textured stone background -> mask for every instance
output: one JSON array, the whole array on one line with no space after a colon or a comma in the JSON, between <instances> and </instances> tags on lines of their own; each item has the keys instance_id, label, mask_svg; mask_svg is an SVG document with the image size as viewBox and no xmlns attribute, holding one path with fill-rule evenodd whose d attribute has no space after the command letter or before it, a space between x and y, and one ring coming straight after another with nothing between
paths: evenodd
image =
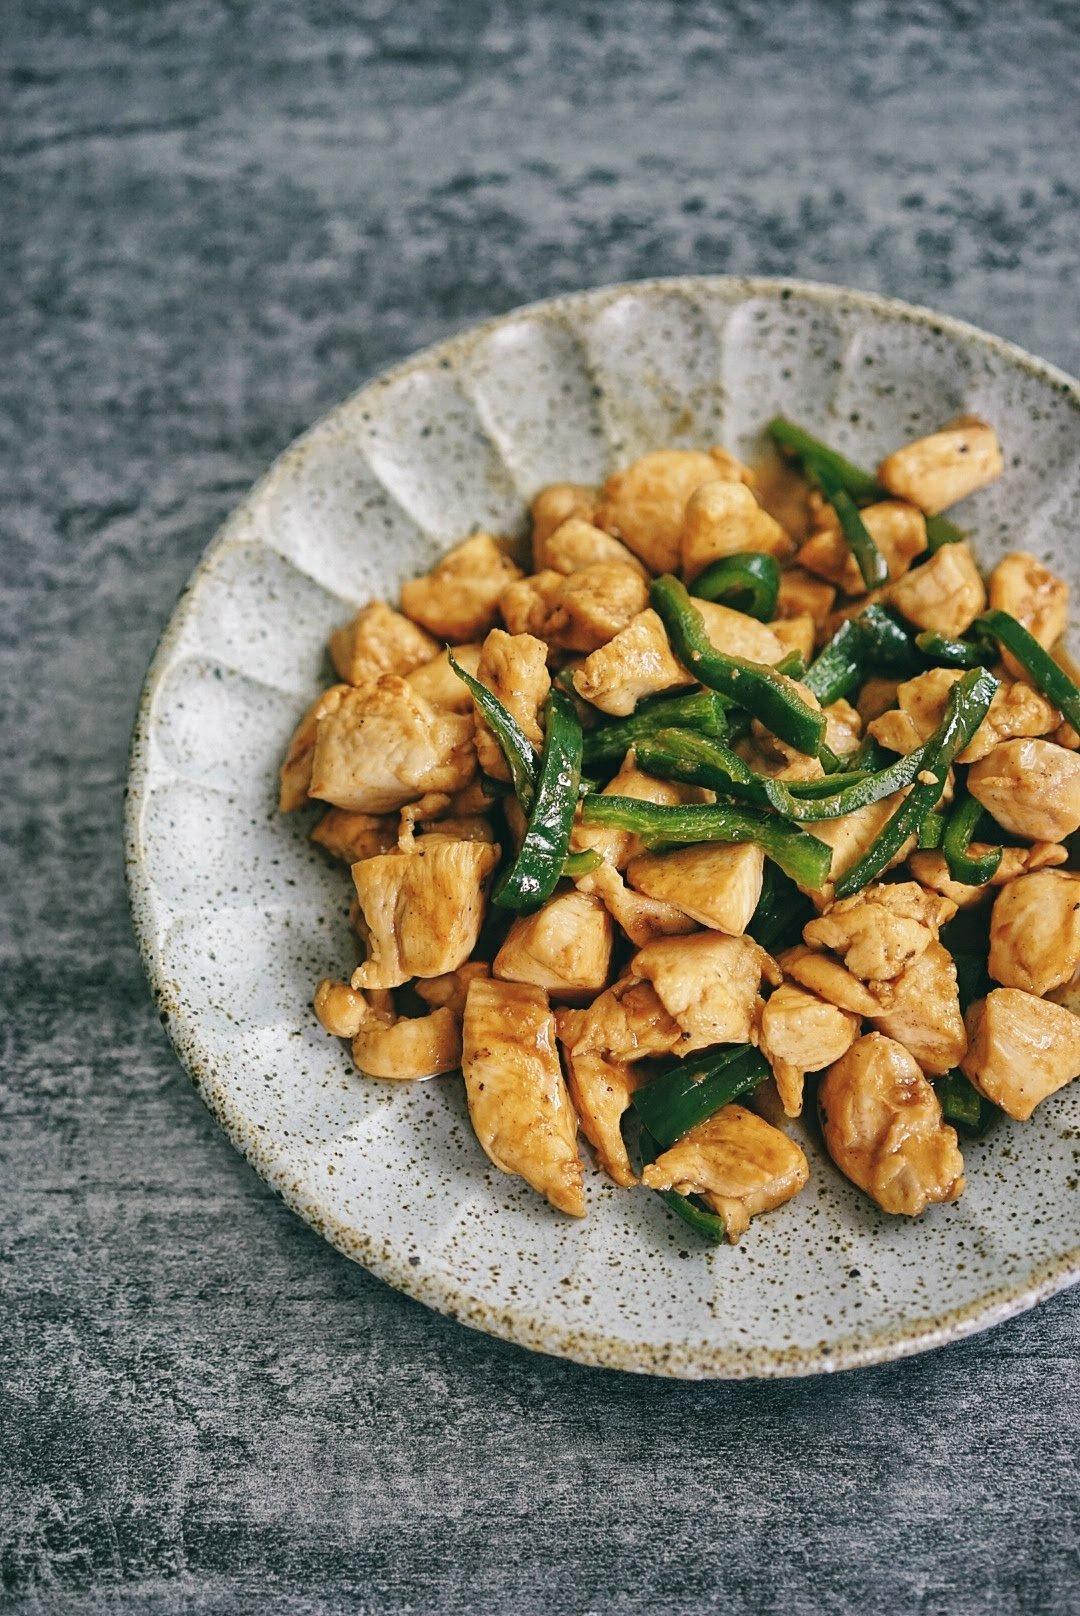
<instances>
[{"instance_id":1,"label":"textured stone background","mask_svg":"<svg viewBox=\"0 0 1080 1616\"><path fill-rule=\"evenodd\" d=\"M640 1381L528 1356L436 1318L342 1261L284 1209L231 1150L193 1097L155 1021L129 934L118 848L127 737L144 668L185 576L226 510L293 433L386 362L477 317L562 288L684 269L789 272L887 290L970 317L1074 370L1080 365L1076 314L1078 12L1074 4L698 3L245 3L22 0L0 7L0 561L3 724L0 1145L0 1599L20 1612L688 1612L1063 1612L1077 1607L1077 1293L972 1342L891 1368L799 1384L694 1386Z\"/></svg>"}]
</instances>

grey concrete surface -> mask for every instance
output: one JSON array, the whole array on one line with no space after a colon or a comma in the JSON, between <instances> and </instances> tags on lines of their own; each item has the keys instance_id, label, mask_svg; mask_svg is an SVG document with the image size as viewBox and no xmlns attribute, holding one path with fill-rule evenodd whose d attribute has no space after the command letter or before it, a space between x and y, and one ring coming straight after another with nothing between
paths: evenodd
<instances>
[{"instance_id":1,"label":"grey concrete surface","mask_svg":"<svg viewBox=\"0 0 1080 1616\"><path fill-rule=\"evenodd\" d=\"M118 848L127 738L143 670L184 578L228 507L294 432L383 364L479 316L575 285L682 270L788 272L886 290L966 316L1077 369L1077 9L1073 4L787 3L439 3L17 2L0 7L0 705L2 709L0 980L0 1603L19 1612L705 1612L1062 1613L1077 1609L1077 1293L968 1343L889 1368L801 1384L685 1386L582 1370L465 1333L347 1265L283 1208L229 1147L197 1103L157 1025L130 937Z\"/></svg>"}]
</instances>

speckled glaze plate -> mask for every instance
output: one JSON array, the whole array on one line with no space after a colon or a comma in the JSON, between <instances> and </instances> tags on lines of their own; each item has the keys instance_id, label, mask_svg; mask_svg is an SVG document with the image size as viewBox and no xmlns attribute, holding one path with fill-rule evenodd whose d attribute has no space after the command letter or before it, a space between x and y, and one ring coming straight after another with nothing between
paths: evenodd
<instances>
[{"instance_id":1,"label":"speckled glaze plate","mask_svg":"<svg viewBox=\"0 0 1080 1616\"><path fill-rule=\"evenodd\" d=\"M960 1202L913 1222L886 1217L841 1179L811 1140L812 1183L790 1206L754 1222L738 1249L701 1250L654 1195L617 1190L590 1168L588 1219L572 1222L490 1166L471 1134L460 1079L411 1085L365 1080L352 1070L347 1047L322 1033L308 1008L314 981L352 962L346 877L305 840L311 817L275 814L276 768L293 725L327 674L323 652L329 630L372 596L389 596L473 526L521 531L529 496L551 479L591 482L650 447L722 445L753 459L763 423L780 408L870 466L888 448L965 410L993 420L1005 445L1008 475L961 510L985 565L1009 548L1028 547L1077 580L1075 539L1080 513L1080 387L1048 366L981 331L891 300L811 284L717 278L644 283L571 295L500 318L424 352L366 386L289 447L231 516L200 562L162 639L144 690L133 743L127 835L133 913L148 972L178 1054L227 1135L283 1198L342 1252L431 1307L526 1346L596 1364L693 1378L790 1375L869 1364L946 1342L1019 1312L1080 1275L1080 1084L1049 1100L1027 1125L1010 1125L965 1150L969 1187Z\"/></svg>"}]
</instances>

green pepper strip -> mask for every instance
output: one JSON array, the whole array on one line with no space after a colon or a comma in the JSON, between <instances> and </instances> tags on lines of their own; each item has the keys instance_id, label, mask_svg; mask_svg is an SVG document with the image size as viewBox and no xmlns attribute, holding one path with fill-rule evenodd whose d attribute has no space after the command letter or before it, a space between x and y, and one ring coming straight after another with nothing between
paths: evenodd
<instances>
[{"instance_id":1,"label":"green pepper strip","mask_svg":"<svg viewBox=\"0 0 1080 1616\"><path fill-rule=\"evenodd\" d=\"M983 886L995 875L1001 862L1003 850L1000 846L991 848L982 855L972 856L969 850L971 839L983 812L982 803L966 793L958 793L959 800L954 806L945 825L942 841L942 848L952 880L971 886Z\"/></svg>"},{"instance_id":2,"label":"green pepper strip","mask_svg":"<svg viewBox=\"0 0 1080 1616\"><path fill-rule=\"evenodd\" d=\"M695 1126L706 1120L724 1106L756 1088L771 1073L767 1061L753 1045L742 1044L704 1051L669 1066L635 1094L632 1105L652 1137L662 1149L667 1149Z\"/></svg>"},{"instance_id":3,"label":"green pepper strip","mask_svg":"<svg viewBox=\"0 0 1080 1616\"><path fill-rule=\"evenodd\" d=\"M692 584L690 591L694 597L724 604L762 621L769 621L774 615L779 594L780 570L777 561L772 555L760 552L744 552L721 558L705 568Z\"/></svg>"},{"instance_id":4,"label":"green pepper strip","mask_svg":"<svg viewBox=\"0 0 1080 1616\"><path fill-rule=\"evenodd\" d=\"M811 456L805 456L803 460L804 469L825 496L837 517L845 541L855 560L867 590L880 587L889 580L888 564L866 526L852 497L826 462L819 461Z\"/></svg>"},{"instance_id":5,"label":"green pepper strip","mask_svg":"<svg viewBox=\"0 0 1080 1616\"><path fill-rule=\"evenodd\" d=\"M747 933L769 953L775 955L783 949L802 942L803 925L815 915L814 904L802 894L791 880L772 863L767 862L764 868L761 894L755 911L746 929Z\"/></svg>"},{"instance_id":6,"label":"green pepper strip","mask_svg":"<svg viewBox=\"0 0 1080 1616\"><path fill-rule=\"evenodd\" d=\"M704 684L718 690L759 719L774 735L803 752L814 756L824 739L826 717L806 704L790 681L767 666L721 653L709 641L701 615L695 608L683 584L670 574L654 580L651 589L651 602L665 624L677 658Z\"/></svg>"},{"instance_id":7,"label":"green pepper strip","mask_svg":"<svg viewBox=\"0 0 1080 1616\"><path fill-rule=\"evenodd\" d=\"M655 1191L673 1213L704 1239L715 1245L723 1244L726 1239L726 1224L722 1217L708 1209L700 1199L687 1197L675 1191ZM642 1127L640 1131L639 1148L643 1167L652 1162L661 1151L648 1132Z\"/></svg>"},{"instance_id":8,"label":"green pepper strip","mask_svg":"<svg viewBox=\"0 0 1080 1616\"><path fill-rule=\"evenodd\" d=\"M583 756L586 766L612 762L621 763L630 747L661 729L671 727L690 729L720 738L727 733L726 713L729 705L725 697L712 690L701 690L686 695L656 698L642 704L628 717L604 724L585 736Z\"/></svg>"},{"instance_id":9,"label":"green pepper strip","mask_svg":"<svg viewBox=\"0 0 1080 1616\"><path fill-rule=\"evenodd\" d=\"M924 631L915 636L915 645L932 664L944 666L966 668L991 665L996 655L987 645L958 639L951 639L932 631Z\"/></svg>"},{"instance_id":10,"label":"green pepper strip","mask_svg":"<svg viewBox=\"0 0 1080 1616\"><path fill-rule=\"evenodd\" d=\"M776 818L726 804L665 807L626 797L601 795L588 798L581 807L584 823L606 824L633 831L651 848L675 847L710 842L730 843L753 842L801 886L817 890L827 878L832 850L811 835Z\"/></svg>"},{"instance_id":11,"label":"green pepper strip","mask_svg":"<svg viewBox=\"0 0 1080 1616\"><path fill-rule=\"evenodd\" d=\"M923 745L874 774L862 775L838 790L835 784L837 776L825 777L834 790L828 795L803 798L796 795L786 782L756 774L740 758L721 743L680 731L661 731L653 742L643 743L638 755L643 770L657 777L675 779L721 791L759 807L767 807L797 823L810 823L839 818L879 801L911 784L924 766L927 748Z\"/></svg>"},{"instance_id":12,"label":"green pepper strip","mask_svg":"<svg viewBox=\"0 0 1080 1616\"><path fill-rule=\"evenodd\" d=\"M854 692L862 681L865 643L855 619L849 618L843 622L809 667L803 681L824 707Z\"/></svg>"},{"instance_id":13,"label":"green pepper strip","mask_svg":"<svg viewBox=\"0 0 1080 1616\"><path fill-rule=\"evenodd\" d=\"M1080 688L1018 620L1009 614L999 610L991 610L978 618L973 626L976 633L990 636L1011 653L1024 668L1042 692L1074 728L1080 730Z\"/></svg>"},{"instance_id":14,"label":"green pepper strip","mask_svg":"<svg viewBox=\"0 0 1080 1616\"><path fill-rule=\"evenodd\" d=\"M564 869L577 802L582 746L582 728L572 701L555 687L548 698L545 741L535 798L519 854L502 876L493 895L493 903L501 909L532 910L548 899Z\"/></svg>"},{"instance_id":15,"label":"green pepper strip","mask_svg":"<svg viewBox=\"0 0 1080 1616\"><path fill-rule=\"evenodd\" d=\"M917 780L865 853L837 881L835 891L837 898L844 898L860 890L888 867L912 834L917 835L927 815L936 805L944 791L948 771L957 754L966 746L983 720L998 687L997 682L985 669L967 671L952 687L942 723L924 745L920 772L929 772L930 782Z\"/></svg>"},{"instance_id":16,"label":"green pepper strip","mask_svg":"<svg viewBox=\"0 0 1080 1616\"><path fill-rule=\"evenodd\" d=\"M488 688L461 667L448 647L447 652L450 667L468 688L482 716L494 734L508 766L516 795L523 811L528 814L535 799L538 762L536 749L510 713Z\"/></svg>"},{"instance_id":17,"label":"green pepper strip","mask_svg":"<svg viewBox=\"0 0 1080 1616\"><path fill-rule=\"evenodd\" d=\"M926 815L918 834L918 850L937 850L941 848L943 843L946 824L946 819L944 814L932 811Z\"/></svg>"},{"instance_id":18,"label":"green pepper strip","mask_svg":"<svg viewBox=\"0 0 1080 1616\"><path fill-rule=\"evenodd\" d=\"M826 467L854 501L864 504L891 497L872 475L856 465L801 428L783 417L777 417L768 424L767 430L779 446L803 462L808 456ZM937 515L926 519L928 553L932 555L944 544L962 541L966 535L943 516Z\"/></svg>"},{"instance_id":19,"label":"green pepper strip","mask_svg":"<svg viewBox=\"0 0 1080 1616\"><path fill-rule=\"evenodd\" d=\"M857 625L864 638L865 650L865 665L886 673L911 676L922 672L925 667L925 659L918 651L907 630L884 608L876 602L868 605L856 619Z\"/></svg>"},{"instance_id":20,"label":"green pepper strip","mask_svg":"<svg viewBox=\"0 0 1080 1616\"><path fill-rule=\"evenodd\" d=\"M985 1131L998 1109L983 1098L960 1070L954 1068L934 1084L935 1092L941 1106L943 1118L969 1135L978 1135Z\"/></svg>"}]
</instances>

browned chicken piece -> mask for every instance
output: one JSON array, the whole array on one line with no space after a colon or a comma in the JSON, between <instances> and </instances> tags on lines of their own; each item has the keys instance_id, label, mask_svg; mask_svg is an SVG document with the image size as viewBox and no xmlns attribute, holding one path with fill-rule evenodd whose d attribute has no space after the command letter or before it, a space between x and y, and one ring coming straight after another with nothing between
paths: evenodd
<instances>
[{"instance_id":1,"label":"browned chicken piece","mask_svg":"<svg viewBox=\"0 0 1080 1616\"><path fill-rule=\"evenodd\" d=\"M683 450L660 450L645 454L625 469L610 476L603 487L599 509L595 519L601 526L618 536L656 573L673 572L678 568L681 529L688 500L698 487L713 480L748 481L751 474L723 450L714 454Z\"/></svg>"},{"instance_id":2,"label":"browned chicken piece","mask_svg":"<svg viewBox=\"0 0 1080 1616\"><path fill-rule=\"evenodd\" d=\"M533 984L547 990L552 997L567 1003L585 1003L602 990L608 978L614 930L612 919L600 898L575 890L556 894L533 913L515 918L491 967L496 978Z\"/></svg>"},{"instance_id":3,"label":"browned chicken piece","mask_svg":"<svg viewBox=\"0 0 1080 1616\"><path fill-rule=\"evenodd\" d=\"M324 1030L335 1037L352 1039L356 1034L368 1015L368 1007L362 994L346 983L326 977L319 982L314 996L313 1005L316 1016Z\"/></svg>"},{"instance_id":4,"label":"browned chicken piece","mask_svg":"<svg viewBox=\"0 0 1080 1616\"><path fill-rule=\"evenodd\" d=\"M803 945L797 945L782 952L776 960L785 978L790 979L825 1001L860 1017L880 1014L880 1004L867 987L833 956Z\"/></svg>"},{"instance_id":5,"label":"browned chicken piece","mask_svg":"<svg viewBox=\"0 0 1080 1616\"><path fill-rule=\"evenodd\" d=\"M1080 970L1078 970L1069 981L1049 991L1046 995L1047 999L1067 1009L1076 1016L1080 1017Z\"/></svg>"},{"instance_id":6,"label":"browned chicken piece","mask_svg":"<svg viewBox=\"0 0 1080 1616\"><path fill-rule=\"evenodd\" d=\"M694 787L657 779L637 768L633 748L627 754L618 772L603 789L601 795L625 796L663 806L674 806L701 799ZM609 863L621 870L643 848L640 839L633 833L613 827L578 823L573 828L570 845L573 851L595 850Z\"/></svg>"},{"instance_id":7,"label":"browned chicken piece","mask_svg":"<svg viewBox=\"0 0 1080 1616\"><path fill-rule=\"evenodd\" d=\"M728 1242L735 1244L748 1227L751 1217L782 1205L800 1191L809 1179L809 1166L801 1148L779 1129L740 1105L729 1104L692 1130L643 1170L642 1181L652 1189L700 1195L724 1220Z\"/></svg>"},{"instance_id":8,"label":"browned chicken piece","mask_svg":"<svg viewBox=\"0 0 1080 1616\"><path fill-rule=\"evenodd\" d=\"M545 539L540 556L534 555L537 570L552 570L568 575L599 565L624 565L645 579L647 571L643 564L621 541L589 521L571 516Z\"/></svg>"},{"instance_id":9,"label":"browned chicken piece","mask_svg":"<svg viewBox=\"0 0 1080 1616\"><path fill-rule=\"evenodd\" d=\"M577 1148L577 1119L563 1078L556 1042L555 1020L542 989L531 985L477 978L470 984L464 1017L462 1066L471 1121L480 1144L494 1165L508 1174L520 1176L555 1207L574 1216L586 1215L582 1167Z\"/></svg>"},{"instance_id":10,"label":"browned chicken piece","mask_svg":"<svg viewBox=\"0 0 1080 1616\"><path fill-rule=\"evenodd\" d=\"M770 445L766 443L762 456L754 461L752 484L760 505L779 521L796 545L809 533L811 524L810 505L811 488L796 463L783 456Z\"/></svg>"},{"instance_id":11,"label":"browned chicken piece","mask_svg":"<svg viewBox=\"0 0 1080 1616\"><path fill-rule=\"evenodd\" d=\"M860 514L866 528L888 565L889 578L896 581L907 572L915 558L927 549L925 516L915 505L899 500L885 500L863 508ZM858 565L833 513L828 506L830 521L806 541L799 550L797 559L800 566L825 579L850 596L866 596L867 588Z\"/></svg>"},{"instance_id":12,"label":"browned chicken piece","mask_svg":"<svg viewBox=\"0 0 1080 1616\"><path fill-rule=\"evenodd\" d=\"M942 944L933 940L923 953L895 980L875 984L873 990L882 1007L872 1019L875 1029L903 1044L928 1076L940 1076L955 1066L966 1051L967 1038L960 1006L956 968L952 956Z\"/></svg>"},{"instance_id":13,"label":"browned chicken piece","mask_svg":"<svg viewBox=\"0 0 1080 1616\"><path fill-rule=\"evenodd\" d=\"M750 735L736 742L733 749L755 772L786 782L824 778L825 772L818 758L804 754L778 739L756 719L752 721ZM808 705L817 708L816 698L812 698Z\"/></svg>"},{"instance_id":14,"label":"browned chicken piece","mask_svg":"<svg viewBox=\"0 0 1080 1616\"><path fill-rule=\"evenodd\" d=\"M816 639L816 621L808 615L776 619L769 625L770 631L783 647L786 654L796 650L807 664L812 660Z\"/></svg>"},{"instance_id":15,"label":"browned chicken piece","mask_svg":"<svg viewBox=\"0 0 1080 1616\"><path fill-rule=\"evenodd\" d=\"M919 629L936 631L953 638L964 633L986 605L986 592L968 543L945 544L929 560L886 587L886 600Z\"/></svg>"},{"instance_id":16,"label":"browned chicken piece","mask_svg":"<svg viewBox=\"0 0 1080 1616\"><path fill-rule=\"evenodd\" d=\"M454 1071L460 1066L462 1054L461 1019L445 1006L419 1017L398 1017L392 1012L370 1011L352 1041L352 1055L357 1068L368 1077L403 1081L416 1081Z\"/></svg>"},{"instance_id":17,"label":"browned chicken piece","mask_svg":"<svg viewBox=\"0 0 1080 1616\"><path fill-rule=\"evenodd\" d=\"M748 844L700 844L661 854L643 853L631 860L627 871L630 884L648 897L676 907L704 926L733 935L741 935L754 914L761 892L765 857L758 845Z\"/></svg>"},{"instance_id":18,"label":"browned chicken piece","mask_svg":"<svg viewBox=\"0 0 1080 1616\"><path fill-rule=\"evenodd\" d=\"M1029 552L1015 552L1003 558L989 576L989 607L1007 612L1023 624L1038 642L1046 649L1053 647L1065 631L1069 598L1069 585ZM1023 676L1024 670L1007 651L1002 650L1002 658L1007 668L1017 676Z\"/></svg>"},{"instance_id":19,"label":"browned chicken piece","mask_svg":"<svg viewBox=\"0 0 1080 1616\"><path fill-rule=\"evenodd\" d=\"M705 632L713 647L721 652L772 666L788 654L788 650L769 626L743 613L717 603L695 599L693 603L702 616Z\"/></svg>"},{"instance_id":20,"label":"browned chicken piece","mask_svg":"<svg viewBox=\"0 0 1080 1616\"><path fill-rule=\"evenodd\" d=\"M955 906L943 897L927 892L914 881L891 884L873 883L855 895L832 904L824 914L803 926L804 941L810 946L831 949L843 959L846 969L864 981L890 980L901 975L937 939L939 928L955 914Z\"/></svg>"},{"instance_id":21,"label":"browned chicken piece","mask_svg":"<svg viewBox=\"0 0 1080 1616\"><path fill-rule=\"evenodd\" d=\"M888 1213L918 1217L929 1205L956 1200L965 1188L964 1167L955 1130L944 1122L937 1097L912 1055L897 1041L876 1031L858 1038L843 1057L829 1068L821 1083L818 1097L824 1140L830 1155L842 1172Z\"/></svg>"},{"instance_id":22,"label":"browned chicken piece","mask_svg":"<svg viewBox=\"0 0 1080 1616\"><path fill-rule=\"evenodd\" d=\"M827 720L826 743L837 756L842 757L857 747L862 737L862 720L858 711L844 698L831 703L823 709Z\"/></svg>"},{"instance_id":23,"label":"browned chicken piece","mask_svg":"<svg viewBox=\"0 0 1080 1616\"><path fill-rule=\"evenodd\" d=\"M770 956L748 936L734 937L715 932L701 932L685 938L677 937L659 939L639 951L631 961L631 973L652 983L663 1006L686 1035L677 1053L684 1054L717 1043L749 1042L755 1029L760 1008L759 991L763 977L778 986L782 976Z\"/></svg>"},{"instance_id":24,"label":"browned chicken piece","mask_svg":"<svg viewBox=\"0 0 1080 1616\"><path fill-rule=\"evenodd\" d=\"M592 1002L588 1009L567 1013L581 1018L570 1035L575 1046L586 1045L602 1052L615 1062L633 1063L644 1059L664 1056L675 1050L682 1038L680 1028L663 1006L651 984L625 975Z\"/></svg>"},{"instance_id":25,"label":"browned chicken piece","mask_svg":"<svg viewBox=\"0 0 1080 1616\"><path fill-rule=\"evenodd\" d=\"M661 619L651 608L640 613L605 645L592 653L574 673L573 682L577 694L607 714L618 717L629 716L643 697L695 684L694 680L674 657Z\"/></svg>"},{"instance_id":26,"label":"browned chicken piece","mask_svg":"<svg viewBox=\"0 0 1080 1616\"><path fill-rule=\"evenodd\" d=\"M430 791L454 792L464 787L476 771L473 718L433 708L400 677L387 675L371 686L348 690L334 709L318 720L309 794L346 810L378 814L390 812Z\"/></svg>"},{"instance_id":27,"label":"browned chicken piece","mask_svg":"<svg viewBox=\"0 0 1080 1616\"><path fill-rule=\"evenodd\" d=\"M860 1032L860 1017L817 997L793 982L784 982L767 1000L761 1018L759 1047L770 1063L784 1112L789 1117L798 1117L802 1110L805 1073L819 1070L840 1059Z\"/></svg>"},{"instance_id":28,"label":"browned chicken piece","mask_svg":"<svg viewBox=\"0 0 1080 1616\"><path fill-rule=\"evenodd\" d=\"M495 627L485 639L476 677L498 700L516 721L529 740L539 747L544 739L539 715L549 695L551 682L547 667L547 647L543 641L527 634L511 635ZM475 716L477 752L481 770L492 778L507 781L511 777L501 747L477 709Z\"/></svg>"},{"instance_id":29,"label":"browned chicken piece","mask_svg":"<svg viewBox=\"0 0 1080 1616\"><path fill-rule=\"evenodd\" d=\"M507 629L512 635L530 634L542 639L544 626L561 593L565 580L563 574L547 569L525 577L519 578L507 585L499 597L498 608Z\"/></svg>"},{"instance_id":30,"label":"browned chicken piece","mask_svg":"<svg viewBox=\"0 0 1080 1616\"><path fill-rule=\"evenodd\" d=\"M1003 888L995 900L992 912L988 969L992 978L1002 984L1040 996L1069 981L1080 966L1080 874L1059 870L1045 869L1019 877Z\"/></svg>"},{"instance_id":31,"label":"browned chicken piece","mask_svg":"<svg viewBox=\"0 0 1080 1616\"><path fill-rule=\"evenodd\" d=\"M521 571L491 534L480 532L450 550L429 574L404 583L401 593L402 607L405 613L442 641L460 642L481 639L497 621L499 598L508 584L522 576Z\"/></svg>"},{"instance_id":32,"label":"browned chicken piece","mask_svg":"<svg viewBox=\"0 0 1080 1616\"><path fill-rule=\"evenodd\" d=\"M1026 1121L1042 1101L1080 1076L1080 1019L1069 1008L1010 986L993 989L984 1000L971 1005L966 1015L969 1047L960 1067L978 1091L1017 1121Z\"/></svg>"},{"instance_id":33,"label":"browned chicken piece","mask_svg":"<svg viewBox=\"0 0 1080 1616\"><path fill-rule=\"evenodd\" d=\"M973 886L953 881L944 855L938 852L922 851L910 854L908 865L911 873L920 884L946 897L960 909L972 907L982 902L993 888L1005 886L1027 872L1067 863L1068 851L1057 843L1037 842L1028 847L1005 847L996 873L983 885ZM977 858L992 851L992 844L972 842L969 847L970 856Z\"/></svg>"},{"instance_id":34,"label":"browned chicken piece","mask_svg":"<svg viewBox=\"0 0 1080 1616\"><path fill-rule=\"evenodd\" d=\"M1000 744L969 769L966 783L969 790L1005 830L1031 841L1062 842L1080 827L1080 755L1043 739L1031 738L1012 740Z\"/></svg>"},{"instance_id":35,"label":"browned chicken piece","mask_svg":"<svg viewBox=\"0 0 1080 1616\"><path fill-rule=\"evenodd\" d=\"M815 822L812 827L812 834L833 849L833 855L830 870L830 880L834 881L864 854L902 801L904 792L897 792L877 803L871 804L835 819ZM900 863L911 849L913 838L909 840L891 863Z\"/></svg>"},{"instance_id":36,"label":"browned chicken piece","mask_svg":"<svg viewBox=\"0 0 1080 1616\"><path fill-rule=\"evenodd\" d=\"M581 1013L556 1012L556 1021L559 1037L565 1047L567 1084L582 1130L593 1149L602 1168L616 1184L627 1188L637 1182L621 1131L621 1121L641 1080L635 1065L613 1060L587 1041L579 1041Z\"/></svg>"},{"instance_id":37,"label":"browned chicken piece","mask_svg":"<svg viewBox=\"0 0 1080 1616\"><path fill-rule=\"evenodd\" d=\"M606 562L593 565L563 578L559 591L555 594L540 631L541 637L559 649L589 654L605 645L629 625L632 620L647 607L648 587L641 571L617 562Z\"/></svg>"},{"instance_id":38,"label":"browned chicken piece","mask_svg":"<svg viewBox=\"0 0 1080 1616\"><path fill-rule=\"evenodd\" d=\"M674 905L646 896L627 887L617 868L605 860L597 869L578 879L578 891L594 894L600 898L614 921L636 947L642 947L660 936L685 935L697 930L697 923Z\"/></svg>"},{"instance_id":39,"label":"browned chicken piece","mask_svg":"<svg viewBox=\"0 0 1080 1616\"><path fill-rule=\"evenodd\" d=\"M780 620L808 615L818 624L822 624L833 608L836 595L835 587L798 566L794 566L781 573L776 615Z\"/></svg>"},{"instance_id":40,"label":"browned chicken piece","mask_svg":"<svg viewBox=\"0 0 1080 1616\"><path fill-rule=\"evenodd\" d=\"M453 840L475 841L491 843L495 842L495 831L490 821L482 815L471 816L448 816L420 827L421 834L432 835L437 834Z\"/></svg>"},{"instance_id":41,"label":"browned chicken piece","mask_svg":"<svg viewBox=\"0 0 1080 1616\"><path fill-rule=\"evenodd\" d=\"M475 777L465 787L451 796L449 807L449 816L470 816L490 812L496 800L495 795L488 792L481 777Z\"/></svg>"},{"instance_id":42,"label":"browned chicken piece","mask_svg":"<svg viewBox=\"0 0 1080 1616\"><path fill-rule=\"evenodd\" d=\"M898 688L897 681L873 675L863 685L856 699L857 711L864 724L868 725L887 711L895 706Z\"/></svg>"},{"instance_id":43,"label":"browned chicken piece","mask_svg":"<svg viewBox=\"0 0 1080 1616\"><path fill-rule=\"evenodd\" d=\"M753 551L787 559L793 548L790 538L778 521L760 506L751 489L742 481L720 480L715 477L695 489L685 505L679 542L679 556L683 576L689 584L712 562L732 554Z\"/></svg>"},{"instance_id":44,"label":"browned chicken piece","mask_svg":"<svg viewBox=\"0 0 1080 1616\"><path fill-rule=\"evenodd\" d=\"M397 844L398 830L394 817L351 812L331 807L310 832L310 839L327 850L332 856L350 864L391 850Z\"/></svg>"},{"instance_id":45,"label":"browned chicken piece","mask_svg":"<svg viewBox=\"0 0 1080 1616\"><path fill-rule=\"evenodd\" d=\"M469 985L474 979L491 976L490 966L485 961L469 961L458 969L433 978L418 979L414 985L414 992L433 1009L448 1008L459 1021L463 1018Z\"/></svg>"},{"instance_id":46,"label":"browned chicken piece","mask_svg":"<svg viewBox=\"0 0 1080 1616\"><path fill-rule=\"evenodd\" d=\"M475 947L483 918L486 884L498 862L499 848L489 843L458 841L430 834L417 841L409 852L398 851L370 858L353 866L352 875L370 941L370 956L353 975L352 985L357 988L394 988L414 977L435 977L462 967Z\"/></svg>"},{"instance_id":47,"label":"browned chicken piece","mask_svg":"<svg viewBox=\"0 0 1080 1616\"><path fill-rule=\"evenodd\" d=\"M916 505L927 515L937 514L976 491L994 482L1002 473L1004 464L996 433L990 425L976 417L964 416L934 433L909 443L885 458L877 469L878 480L889 492Z\"/></svg>"},{"instance_id":48,"label":"browned chicken piece","mask_svg":"<svg viewBox=\"0 0 1080 1616\"><path fill-rule=\"evenodd\" d=\"M443 650L431 660L414 669L405 677L414 692L435 707L461 713L472 711L472 698L467 687L450 666L448 650ZM454 660L468 673L477 676L482 647L478 642L452 646Z\"/></svg>"},{"instance_id":49,"label":"browned chicken piece","mask_svg":"<svg viewBox=\"0 0 1080 1616\"><path fill-rule=\"evenodd\" d=\"M941 723L953 685L964 675L960 669L934 668L897 686L899 710L886 713L869 726L871 734L883 745L905 755L931 736ZM988 712L972 739L956 759L963 764L975 763L1002 740L1049 734L1060 722L1060 715L1047 699L1024 682L1001 678Z\"/></svg>"},{"instance_id":50,"label":"browned chicken piece","mask_svg":"<svg viewBox=\"0 0 1080 1616\"><path fill-rule=\"evenodd\" d=\"M533 562L535 570L540 571L547 563L544 559L544 549L547 539L564 523L575 518L591 523L597 500L597 490L585 485L570 483L554 483L540 490L534 498L531 505Z\"/></svg>"},{"instance_id":51,"label":"browned chicken piece","mask_svg":"<svg viewBox=\"0 0 1080 1616\"><path fill-rule=\"evenodd\" d=\"M337 710L350 688L347 684L336 684L323 691L302 717L291 739L280 771L279 812L291 812L307 804L319 721Z\"/></svg>"},{"instance_id":52,"label":"browned chicken piece","mask_svg":"<svg viewBox=\"0 0 1080 1616\"><path fill-rule=\"evenodd\" d=\"M375 601L362 608L351 622L333 631L329 641L330 656L339 677L355 687L373 682L383 674L405 675L436 656L438 643L414 623L382 601Z\"/></svg>"}]
</instances>

